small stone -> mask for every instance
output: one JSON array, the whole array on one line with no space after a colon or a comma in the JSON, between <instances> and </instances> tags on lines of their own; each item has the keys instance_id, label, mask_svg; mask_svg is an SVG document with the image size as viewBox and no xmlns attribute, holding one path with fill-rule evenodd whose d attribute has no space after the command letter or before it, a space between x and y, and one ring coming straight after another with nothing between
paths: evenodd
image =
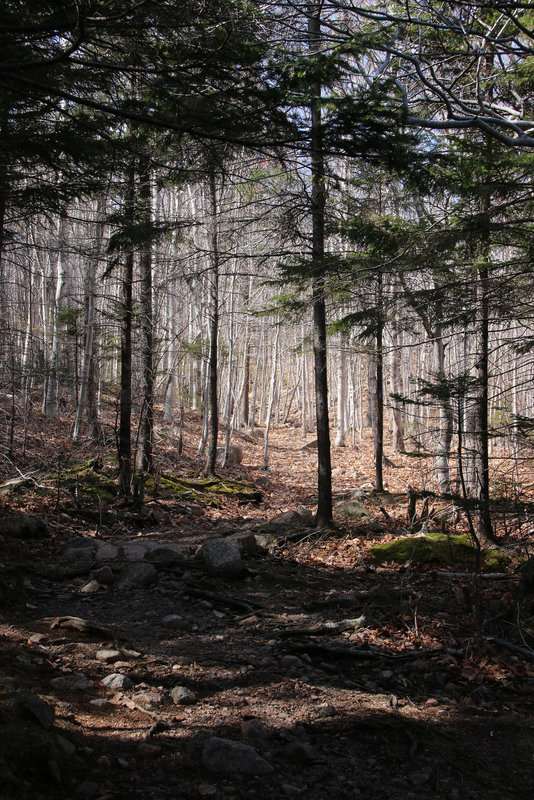
<instances>
[{"instance_id":1,"label":"small stone","mask_svg":"<svg viewBox=\"0 0 534 800\"><path fill-rule=\"evenodd\" d=\"M131 680L126 676L119 673L114 673L107 676L102 679L102 684L110 689L130 689L133 685Z\"/></svg>"},{"instance_id":2,"label":"small stone","mask_svg":"<svg viewBox=\"0 0 534 800\"><path fill-rule=\"evenodd\" d=\"M182 621L183 619L181 615L175 613L171 613L162 618L162 622L163 624L172 626L177 623Z\"/></svg>"},{"instance_id":3,"label":"small stone","mask_svg":"<svg viewBox=\"0 0 534 800\"><path fill-rule=\"evenodd\" d=\"M117 650L113 649L103 649L96 652L96 659L100 661L108 663L112 663L120 660L121 656L121 652Z\"/></svg>"},{"instance_id":4,"label":"small stone","mask_svg":"<svg viewBox=\"0 0 534 800\"><path fill-rule=\"evenodd\" d=\"M99 591L103 588L100 583L96 580L91 580L86 584L81 587L80 592L84 594L90 594L95 593Z\"/></svg>"},{"instance_id":5,"label":"small stone","mask_svg":"<svg viewBox=\"0 0 534 800\"><path fill-rule=\"evenodd\" d=\"M336 716L337 713L335 708L331 705L326 704L322 704L317 707L317 711L318 715L322 718L326 718Z\"/></svg>"},{"instance_id":6,"label":"small stone","mask_svg":"<svg viewBox=\"0 0 534 800\"><path fill-rule=\"evenodd\" d=\"M132 700L147 710L153 711L159 708L163 702L163 696L160 692L154 691L145 691L132 695Z\"/></svg>"},{"instance_id":7,"label":"small stone","mask_svg":"<svg viewBox=\"0 0 534 800\"><path fill-rule=\"evenodd\" d=\"M211 737L204 745L202 753L202 762L205 767L215 772L228 773L235 773L245 775L267 775L274 771L273 767L249 745L217 737Z\"/></svg>"},{"instance_id":8,"label":"small stone","mask_svg":"<svg viewBox=\"0 0 534 800\"><path fill-rule=\"evenodd\" d=\"M47 638L48 637L44 634L40 633L35 633L37 634L32 634L28 639L28 643L31 644L42 644L44 640L45 642Z\"/></svg>"},{"instance_id":9,"label":"small stone","mask_svg":"<svg viewBox=\"0 0 534 800\"><path fill-rule=\"evenodd\" d=\"M195 703L197 699L195 693L191 691L191 690L184 686L176 686L171 690L170 694L173 701L176 705L190 705Z\"/></svg>"},{"instance_id":10,"label":"small stone","mask_svg":"<svg viewBox=\"0 0 534 800\"><path fill-rule=\"evenodd\" d=\"M302 789L298 786L291 784L285 783L281 785L282 791L286 794L290 796L294 796L302 794Z\"/></svg>"},{"instance_id":11,"label":"small stone","mask_svg":"<svg viewBox=\"0 0 534 800\"><path fill-rule=\"evenodd\" d=\"M90 701L90 704L96 707L97 708L102 708L108 705L108 700L105 698L97 698Z\"/></svg>"}]
</instances>

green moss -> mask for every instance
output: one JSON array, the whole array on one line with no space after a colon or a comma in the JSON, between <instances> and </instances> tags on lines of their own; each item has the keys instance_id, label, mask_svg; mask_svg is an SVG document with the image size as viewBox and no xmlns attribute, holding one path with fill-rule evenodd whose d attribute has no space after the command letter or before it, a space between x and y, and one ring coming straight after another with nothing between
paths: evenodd
<instances>
[{"instance_id":1,"label":"green moss","mask_svg":"<svg viewBox=\"0 0 534 800\"><path fill-rule=\"evenodd\" d=\"M457 565L472 568L476 565L477 551L469 536L446 536L442 534L435 533L420 537L404 537L370 548L370 552L377 563L385 563L389 562L404 563L411 561L424 564L436 562L446 565ZM489 550L482 552L482 564L484 569L495 570L497 563L501 569L503 564L499 551Z\"/></svg>"},{"instance_id":2,"label":"green moss","mask_svg":"<svg viewBox=\"0 0 534 800\"><path fill-rule=\"evenodd\" d=\"M101 502L108 503L113 502L117 494L117 488L114 475L99 470L95 472L95 459L64 468L46 477L52 484L54 489L59 486L59 488L70 493L78 502L87 503Z\"/></svg>"},{"instance_id":3,"label":"green moss","mask_svg":"<svg viewBox=\"0 0 534 800\"><path fill-rule=\"evenodd\" d=\"M243 502L249 502L256 503L261 501L263 495L251 484L219 478L208 478L200 477L189 478L176 473L162 474L157 484L157 496L164 498L170 498L175 497L181 499L188 497L199 503L219 507L217 496L230 496ZM153 478L149 477L145 485L145 494L154 495L155 488Z\"/></svg>"}]
</instances>

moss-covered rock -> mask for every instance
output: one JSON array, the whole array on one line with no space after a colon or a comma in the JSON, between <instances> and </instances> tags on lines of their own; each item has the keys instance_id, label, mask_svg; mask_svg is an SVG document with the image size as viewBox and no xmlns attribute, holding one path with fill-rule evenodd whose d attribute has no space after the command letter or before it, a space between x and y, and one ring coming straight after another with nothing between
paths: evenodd
<instances>
[{"instance_id":1,"label":"moss-covered rock","mask_svg":"<svg viewBox=\"0 0 534 800\"><path fill-rule=\"evenodd\" d=\"M369 551L377 563L405 563L409 561L425 564L435 562L445 565L458 565L464 568L475 568L477 561L477 550L468 535L447 536L442 534L434 533L419 537L404 537L385 543L373 546ZM498 550L483 550L481 556L481 567L488 572L503 568L510 560Z\"/></svg>"}]
</instances>

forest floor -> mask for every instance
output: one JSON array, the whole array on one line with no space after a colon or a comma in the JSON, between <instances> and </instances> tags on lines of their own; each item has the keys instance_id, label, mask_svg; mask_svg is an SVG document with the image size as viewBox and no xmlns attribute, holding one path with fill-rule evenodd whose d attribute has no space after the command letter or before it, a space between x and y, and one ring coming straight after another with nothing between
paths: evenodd
<instances>
[{"instance_id":1,"label":"forest floor","mask_svg":"<svg viewBox=\"0 0 534 800\"><path fill-rule=\"evenodd\" d=\"M261 486L262 502L246 504L229 496L213 506L188 497L150 500L140 512L103 501L91 509L60 479L72 464L96 455L88 445L74 451L68 441L68 425L43 421L29 433L27 460L4 459L0 500L3 515L28 512L47 524L16 535L4 525L0 533L0 796L6 800L148 798L159 800L305 797L314 800L362 797L383 800L534 797L534 649L518 636L511 611L518 582L517 547L507 569L485 578L462 565L375 563L369 548L407 534L407 485L418 485L420 464L395 453L384 473L389 493L378 496L364 490L373 478L370 442L332 450L335 503L358 489L369 515L355 520L339 516L337 530L327 533L268 524L280 513L316 503L316 454L292 427L277 428L270 437L270 472L262 471L262 438L238 436L244 461L224 471L227 476ZM195 555L206 540L250 531L263 534L262 547L244 557L246 573L231 580L208 573ZM198 429L192 421L177 470L198 468L194 447ZM174 467L173 442L160 436L156 447L161 470ZM132 574L133 554L141 548L149 572ZM519 544L527 554L534 541L526 535ZM174 560L164 546L177 547Z\"/></svg>"}]
</instances>

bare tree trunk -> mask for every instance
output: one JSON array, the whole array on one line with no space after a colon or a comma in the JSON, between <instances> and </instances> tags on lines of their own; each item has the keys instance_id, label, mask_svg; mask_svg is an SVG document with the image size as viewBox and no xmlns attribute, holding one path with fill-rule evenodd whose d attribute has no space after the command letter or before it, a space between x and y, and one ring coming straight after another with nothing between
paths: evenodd
<instances>
[{"instance_id":1,"label":"bare tree trunk","mask_svg":"<svg viewBox=\"0 0 534 800\"><path fill-rule=\"evenodd\" d=\"M207 477L215 474L218 438L218 338L219 316L219 255L218 232L218 216L217 193L215 174L212 170L210 177L210 187L211 223L212 227L211 236L211 259L212 263L211 272L210 323L209 372L208 387L209 421L209 436L207 460L204 472Z\"/></svg>"},{"instance_id":2,"label":"bare tree trunk","mask_svg":"<svg viewBox=\"0 0 534 800\"><path fill-rule=\"evenodd\" d=\"M383 459L384 455L383 446L383 412L384 408L383 395L383 324L380 305L379 301L379 315L377 320L376 341L376 414L374 422L373 430L375 465L375 489L380 492L383 491Z\"/></svg>"},{"instance_id":3,"label":"bare tree trunk","mask_svg":"<svg viewBox=\"0 0 534 800\"><path fill-rule=\"evenodd\" d=\"M153 358L153 331L152 282L152 246L150 242L144 242L139 260L140 274L141 353L142 387L143 399L139 427L139 433L137 455L137 469L146 472L152 472L153 429L154 423L154 381ZM149 171L147 165L143 163L140 170L139 179L139 192L142 209L142 224L149 229L152 217L151 204L151 185Z\"/></svg>"},{"instance_id":4,"label":"bare tree trunk","mask_svg":"<svg viewBox=\"0 0 534 800\"><path fill-rule=\"evenodd\" d=\"M96 300L95 295L95 283L99 260L101 255L104 230L102 219L105 212L105 197L100 197L96 208L97 218L95 228L95 249L93 258L88 262L85 278L85 296L84 347L78 401L72 438L74 444L79 443L82 429L83 416L85 411L90 380L90 373L94 366L94 333Z\"/></svg>"},{"instance_id":5,"label":"bare tree trunk","mask_svg":"<svg viewBox=\"0 0 534 800\"><path fill-rule=\"evenodd\" d=\"M401 395L401 368L398 337L398 332L394 329L391 334L392 347L390 364L391 370L390 379L392 395ZM398 401L393 398L392 407L393 437L393 447L396 452L404 452L405 448L404 439L404 429L402 409Z\"/></svg>"},{"instance_id":6,"label":"bare tree trunk","mask_svg":"<svg viewBox=\"0 0 534 800\"><path fill-rule=\"evenodd\" d=\"M477 277L479 297L477 308L477 336L478 342L475 366L475 373L477 381L477 387L475 399L477 445L476 450L476 468L478 487L479 509L477 515L477 533L480 544L485 544L494 540L494 535L490 507L489 452L488 388L489 380L489 273L488 266L485 262L477 271Z\"/></svg>"},{"instance_id":7,"label":"bare tree trunk","mask_svg":"<svg viewBox=\"0 0 534 800\"><path fill-rule=\"evenodd\" d=\"M57 417L59 396L59 373L60 333L60 311L66 275L65 252L65 237L66 217L62 214L59 221L58 236L58 252L56 266L56 282L52 313L53 313L52 326L53 330L48 373L48 379L43 412L47 418L52 419Z\"/></svg>"},{"instance_id":8,"label":"bare tree trunk","mask_svg":"<svg viewBox=\"0 0 534 800\"><path fill-rule=\"evenodd\" d=\"M233 370L234 348L234 313L235 291L236 273L234 272L231 277L229 319L229 346L228 361L225 416L225 439L224 452L221 466L225 467L227 463L229 450L230 446L233 403L233 398L232 394L233 388Z\"/></svg>"},{"instance_id":9,"label":"bare tree trunk","mask_svg":"<svg viewBox=\"0 0 534 800\"><path fill-rule=\"evenodd\" d=\"M121 280L121 360L118 445L119 473L118 487L120 493L124 496L129 496L131 491L131 426L132 404L132 333L133 311L133 286L134 252L133 247L130 243L125 249L123 257ZM133 163L128 171L125 204L126 225L133 225L134 217L134 184L135 176Z\"/></svg>"},{"instance_id":10,"label":"bare tree trunk","mask_svg":"<svg viewBox=\"0 0 534 800\"><path fill-rule=\"evenodd\" d=\"M312 182L311 203L312 231L312 260L314 276L312 280L313 320L313 338L315 373L316 413L318 452L318 503L316 520L317 526L325 526L331 523L333 514L332 501L332 486L328 399L326 326L326 308L324 290L323 265L325 253L325 169L322 137L321 100L321 86L319 80L313 80L311 87L311 178ZM308 33L309 49L312 54L317 52L320 43L321 33L320 17L322 4L308 3Z\"/></svg>"},{"instance_id":11,"label":"bare tree trunk","mask_svg":"<svg viewBox=\"0 0 534 800\"><path fill-rule=\"evenodd\" d=\"M347 348L348 344L346 335L341 334L340 347L338 365L338 388L337 405L338 427L336 438L334 444L337 447L345 447L348 427L348 385L347 362Z\"/></svg>"},{"instance_id":12,"label":"bare tree trunk","mask_svg":"<svg viewBox=\"0 0 534 800\"><path fill-rule=\"evenodd\" d=\"M271 424L276 391L276 380L279 354L278 350L280 330L280 325L278 322L273 350L271 377L269 393L269 401L266 422L263 456L263 469L267 471L269 469L268 460L268 449L269 435Z\"/></svg>"},{"instance_id":13,"label":"bare tree trunk","mask_svg":"<svg viewBox=\"0 0 534 800\"><path fill-rule=\"evenodd\" d=\"M454 414L451 399L447 392L443 391L440 395L440 416L438 446L435 464L439 491L443 494L449 494L452 490L450 475L450 466L449 462L452 444L454 425ZM434 339L434 350L436 374L437 381L443 383L445 379L445 345L441 333L435 332Z\"/></svg>"}]
</instances>

